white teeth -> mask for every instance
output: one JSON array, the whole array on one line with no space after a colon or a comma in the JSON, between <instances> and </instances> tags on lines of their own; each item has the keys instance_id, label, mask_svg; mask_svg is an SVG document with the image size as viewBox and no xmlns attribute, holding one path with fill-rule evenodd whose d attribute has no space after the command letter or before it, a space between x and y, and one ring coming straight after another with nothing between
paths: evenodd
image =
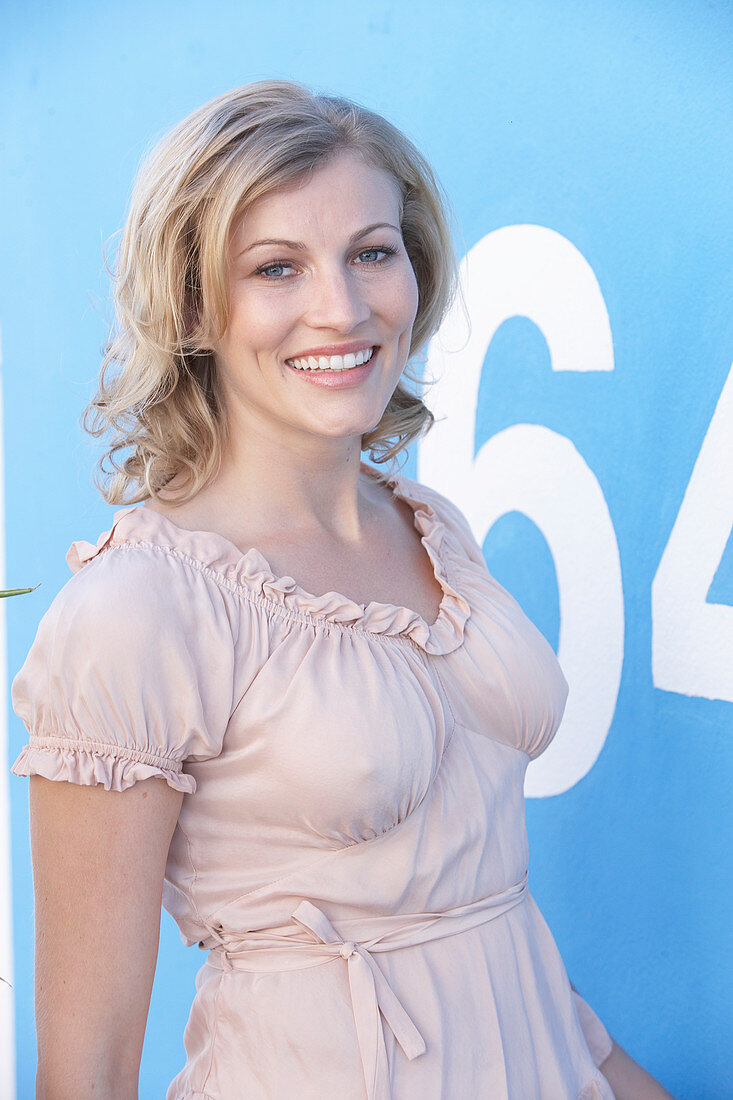
<instances>
[{"instance_id":1,"label":"white teeth","mask_svg":"<svg viewBox=\"0 0 733 1100\"><path fill-rule=\"evenodd\" d=\"M287 360L288 365L300 370L328 370L338 372L351 369L369 361L374 353L375 348L371 347L355 354L349 353L343 356L326 356L299 358Z\"/></svg>"}]
</instances>

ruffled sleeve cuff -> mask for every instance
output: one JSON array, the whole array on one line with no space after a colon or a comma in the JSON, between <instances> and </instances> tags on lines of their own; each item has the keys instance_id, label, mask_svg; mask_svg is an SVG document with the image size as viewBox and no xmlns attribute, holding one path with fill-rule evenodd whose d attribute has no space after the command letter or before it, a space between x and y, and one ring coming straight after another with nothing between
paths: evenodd
<instances>
[{"instance_id":1,"label":"ruffled sleeve cuff","mask_svg":"<svg viewBox=\"0 0 733 1100\"><path fill-rule=\"evenodd\" d=\"M11 767L11 772L17 776L24 777L37 774L51 780L67 781L82 785L102 784L106 790L123 791L138 781L152 777L163 777L171 788L185 793L194 793L196 789L195 778L183 772L181 762L170 758L127 747L94 742L85 742L81 744L77 741L56 736L32 736Z\"/></svg>"},{"instance_id":2,"label":"ruffled sleeve cuff","mask_svg":"<svg viewBox=\"0 0 733 1100\"><path fill-rule=\"evenodd\" d=\"M588 1047L596 1067L600 1068L611 1053L613 1043L612 1039L602 1022L590 1006L574 989L572 992L576 1010L581 1028Z\"/></svg>"}]
</instances>

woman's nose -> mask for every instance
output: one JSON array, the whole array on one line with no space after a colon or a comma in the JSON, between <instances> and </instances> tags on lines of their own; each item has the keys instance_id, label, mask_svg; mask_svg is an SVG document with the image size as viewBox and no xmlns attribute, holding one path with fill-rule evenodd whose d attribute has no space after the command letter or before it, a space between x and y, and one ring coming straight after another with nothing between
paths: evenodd
<instances>
[{"instance_id":1,"label":"woman's nose","mask_svg":"<svg viewBox=\"0 0 733 1100\"><path fill-rule=\"evenodd\" d=\"M347 333L371 316L371 308L363 292L360 281L342 269L332 269L322 271L312 277L310 298L306 319L312 327L327 328L339 333Z\"/></svg>"}]
</instances>

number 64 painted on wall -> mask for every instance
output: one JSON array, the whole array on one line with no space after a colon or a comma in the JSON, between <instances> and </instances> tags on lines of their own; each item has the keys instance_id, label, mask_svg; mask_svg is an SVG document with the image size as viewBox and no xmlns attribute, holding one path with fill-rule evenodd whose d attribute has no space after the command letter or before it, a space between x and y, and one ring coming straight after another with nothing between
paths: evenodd
<instances>
[{"instance_id":1,"label":"number 64 painted on wall","mask_svg":"<svg viewBox=\"0 0 733 1100\"><path fill-rule=\"evenodd\" d=\"M437 380L425 398L437 421L419 447L417 477L452 499L464 512L480 545L495 522L509 511L520 511L539 527L552 553L558 582L560 615L558 658L571 689L561 727L547 750L528 766L524 793L535 798L563 793L590 771L603 746L616 709L624 652L624 601L618 544L603 490L591 469L570 438L539 424L516 424L496 433L474 454L475 417L483 362L495 331L510 317L523 316L535 323L545 337L554 371L613 371L613 344L607 308L593 270L576 247L555 230L535 225L515 225L490 232L469 251L460 264L462 293L471 323L468 338L460 295L428 349L427 374ZM652 670L654 686L678 694L733 701L733 606L706 602L706 595L724 551L733 519L733 369L725 384L703 442L675 522L652 583Z\"/></svg>"}]
</instances>

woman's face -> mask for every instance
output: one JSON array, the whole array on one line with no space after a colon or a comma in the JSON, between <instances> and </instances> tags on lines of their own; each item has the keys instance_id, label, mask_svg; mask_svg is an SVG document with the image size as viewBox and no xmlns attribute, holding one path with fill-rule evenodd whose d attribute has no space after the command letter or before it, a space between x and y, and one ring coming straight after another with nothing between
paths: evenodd
<instances>
[{"instance_id":1,"label":"woman's face","mask_svg":"<svg viewBox=\"0 0 733 1100\"><path fill-rule=\"evenodd\" d=\"M417 282L401 236L399 189L389 173L366 164L356 153L342 152L303 183L257 199L231 233L229 257L230 308L228 330L213 348L234 430L255 426L273 440L308 449L316 438L358 439L378 423L406 364L418 301ZM371 353L371 358L361 366L353 365Z\"/></svg>"}]
</instances>

